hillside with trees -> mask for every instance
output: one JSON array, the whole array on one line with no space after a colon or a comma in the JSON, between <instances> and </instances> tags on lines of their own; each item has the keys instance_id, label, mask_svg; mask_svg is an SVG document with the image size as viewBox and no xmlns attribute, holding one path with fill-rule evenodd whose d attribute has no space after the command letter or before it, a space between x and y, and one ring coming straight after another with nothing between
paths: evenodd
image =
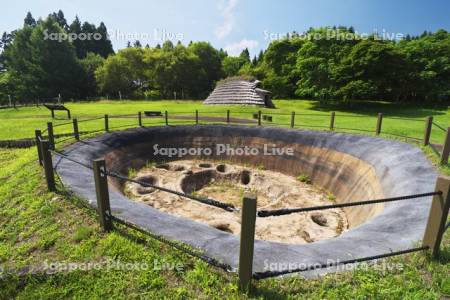
<instances>
[{"instance_id":1,"label":"hillside with trees","mask_svg":"<svg viewBox=\"0 0 450 300\"><path fill-rule=\"evenodd\" d=\"M60 94L66 99L80 99L100 95L118 99L118 94L134 99L204 99L219 80L230 76L250 75L262 81L263 87L273 92L276 98L290 99L295 98L327 101L378 100L424 104L450 102L450 33L444 30L425 32L419 36L408 36L400 40L383 39L376 35L366 36L358 35L352 27L339 27L313 28L302 34L292 33L283 38L271 42L266 50L251 58L248 50L244 49L239 56L232 56L206 42L191 42L187 45L167 41L160 45L143 47L139 41L129 42L128 47L115 53L107 36L107 29L103 21L99 26L86 22L82 23L78 17L69 25L61 12L51 14L44 20L35 20L29 12L25 18L23 27L10 33L3 33L0 44L0 100L6 100L8 95L23 102L53 97ZM97 34L101 39L50 40L44 38L50 33L59 34Z\"/></svg>"}]
</instances>

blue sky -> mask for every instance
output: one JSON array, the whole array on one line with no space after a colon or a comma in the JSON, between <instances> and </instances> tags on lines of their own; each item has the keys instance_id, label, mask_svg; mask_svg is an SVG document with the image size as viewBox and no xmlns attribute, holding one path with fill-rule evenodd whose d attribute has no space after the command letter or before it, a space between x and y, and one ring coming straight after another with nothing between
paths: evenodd
<instances>
[{"instance_id":1,"label":"blue sky","mask_svg":"<svg viewBox=\"0 0 450 300\"><path fill-rule=\"evenodd\" d=\"M318 0L312 1L296 0L219 0L215 1L199 0L184 1L180 0L152 0L148 1L140 0L115 1L99 0L40 0L26 1L14 0L2 4L3 13L0 19L0 32L13 30L21 26L27 11L31 11L35 18L47 16L51 12L62 9L70 23L77 14L82 20L98 24L103 20L111 33L114 49L123 48L133 36L138 36L143 44L155 45L165 38L177 39L181 38L183 43L200 40L209 41L216 47L224 48L231 54L237 54L246 46L254 54L265 48L272 38L293 31L302 32L310 27L339 25L352 26L360 33L370 33L376 30L380 33L394 34L421 34L424 30L433 31L441 28L450 31L450 1L442 0L430 0L426 1L412 0L407 1L379 0Z\"/></svg>"}]
</instances>

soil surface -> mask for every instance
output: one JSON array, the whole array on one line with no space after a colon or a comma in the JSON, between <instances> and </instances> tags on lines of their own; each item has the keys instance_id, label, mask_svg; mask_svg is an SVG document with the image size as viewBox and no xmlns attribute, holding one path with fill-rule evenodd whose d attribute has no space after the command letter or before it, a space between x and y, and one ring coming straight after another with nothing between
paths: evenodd
<instances>
[{"instance_id":1,"label":"soil surface","mask_svg":"<svg viewBox=\"0 0 450 300\"><path fill-rule=\"evenodd\" d=\"M226 203L230 203L240 208L243 195L245 191L251 191L257 193L258 209L267 210L285 208L306 207L333 203L333 196L310 183L302 182L294 177L256 167L253 168L222 162L183 160L159 165L150 165L132 174L134 179L155 185L198 196L205 197ZM256 238L262 240L300 244L336 237L349 228L345 213L340 209L330 209L321 211L291 214L282 216L263 218L256 218ZM133 200L143 202L155 208L170 214L195 220L236 235L240 234L240 213L228 211L175 195L139 185L135 183L127 183L125 187L125 194Z\"/></svg>"}]
</instances>

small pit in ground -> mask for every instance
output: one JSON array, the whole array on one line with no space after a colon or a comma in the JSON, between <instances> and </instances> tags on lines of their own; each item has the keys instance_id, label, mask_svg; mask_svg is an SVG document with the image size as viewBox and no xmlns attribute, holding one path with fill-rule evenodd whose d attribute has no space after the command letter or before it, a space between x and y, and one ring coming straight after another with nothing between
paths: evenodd
<instances>
[{"instance_id":1,"label":"small pit in ground","mask_svg":"<svg viewBox=\"0 0 450 300\"><path fill-rule=\"evenodd\" d=\"M227 170L227 168L225 164L221 164L217 165L216 169L218 172L225 173Z\"/></svg>"},{"instance_id":2,"label":"small pit in ground","mask_svg":"<svg viewBox=\"0 0 450 300\"><path fill-rule=\"evenodd\" d=\"M137 184L136 188L135 189L136 193L140 195L144 195L152 193L156 190L155 189L151 187L147 186L148 185L156 185L157 181L157 178L151 175L142 175L144 176L139 176L135 178L135 180L144 183L142 184Z\"/></svg>"},{"instance_id":3,"label":"small pit in ground","mask_svg":"<svg viewBox=\"0 0 450 300\"><path fill-rule=\"evenodd\" d=\"M293 177L277 172L246 167L234 164L203 161L182 160L153 167L146 167L140 170L134 179L203 198L208 198L241 207L243 194L247 191L255 192L258 197L258 209L270 210L284 208L304 207L331 204L328 193L318 187L300 181ZM301 244L336 237L349 227L345 213L340 209L331 209L318 212L298 213L274 217L262 218L257 218L255 235L257 239L280 242ZM194 220L208 225L222 231L238 235L240 231L240 212L229 212L222 209L207 205L172 194L133 183L126 183L124 191L130 199L139 201L170 214Z\"/></svg>"},{"instance_id":4,"label":"small pit in ground","mask_svg":"<svg viewBox=\"0 0 450 300\"><path fill-rule=\"evenodd\" d=\"M212 164L208 163L200 163L199 166L201 168L211 168L212 166Z\"/></svg>"}]
</instances>

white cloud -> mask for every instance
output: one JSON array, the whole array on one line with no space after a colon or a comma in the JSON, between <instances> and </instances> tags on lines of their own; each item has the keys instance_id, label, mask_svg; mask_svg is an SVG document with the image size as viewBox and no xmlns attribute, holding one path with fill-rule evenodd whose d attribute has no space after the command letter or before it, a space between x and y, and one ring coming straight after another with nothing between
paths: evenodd
<instances>
[{"instance_id":1,"label":"white cloud","mask_svg":"<svg viewBox=\"0 0 450 300\"><path fill-rule=\"evenodd\" d=\"M234 26L234 8L236 7L238 0L222 0L220 4L219 5L219 11L223 18L223 21L221 25L215 30L215 34L218 39L222 39L228 35L232 30Z\"/></svg>"},{"instance_id":2,"label":"white cloud","mask_svg":"<svg viewBox=\"0 0 450 300\"><path fill-rule=\"evenodd\" d=\"M241 41L227 45L225 49L229 55L234 56L236 56L240 54L240 52L246 48L250 51L254 49L259 45L258 41L254 40L243 39Z\"/></svg>"}]
</instances>

